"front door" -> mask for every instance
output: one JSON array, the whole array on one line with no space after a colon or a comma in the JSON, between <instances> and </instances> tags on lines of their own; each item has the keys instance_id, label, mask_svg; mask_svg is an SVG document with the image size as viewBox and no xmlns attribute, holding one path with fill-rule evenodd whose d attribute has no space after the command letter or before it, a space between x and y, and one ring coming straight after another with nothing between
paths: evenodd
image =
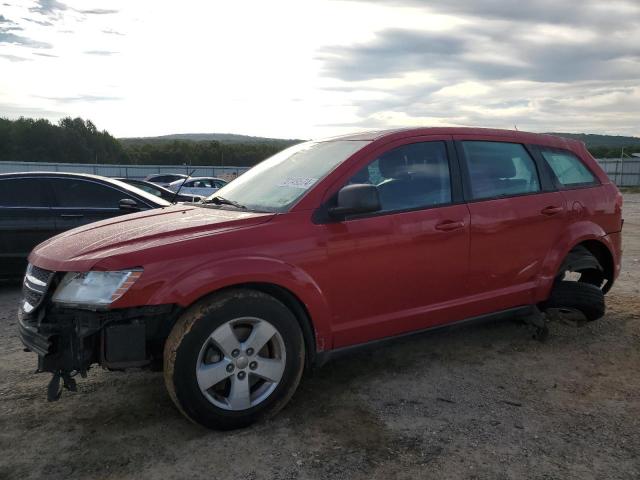
<instances>
[{"instance_id":1,"label":"front door","mask_svg":"<svg viewBox=\"0 0 640 480\"><path fill-rule=\"evenodd\" d=\"M457 201L457 188L451 188L457 177L451 174L449 148L446 138L429 137L429 141L414 141L410 144L396 145L375 157L345 183L371 183L377 186L383 210L371 215L327 224L325 228L332 279L328 294L334 317L334 348L350 345L421 329L450 321L450 307L465 295L469 242L469 213L466 205Z\"/></svg>"}]
</instances>

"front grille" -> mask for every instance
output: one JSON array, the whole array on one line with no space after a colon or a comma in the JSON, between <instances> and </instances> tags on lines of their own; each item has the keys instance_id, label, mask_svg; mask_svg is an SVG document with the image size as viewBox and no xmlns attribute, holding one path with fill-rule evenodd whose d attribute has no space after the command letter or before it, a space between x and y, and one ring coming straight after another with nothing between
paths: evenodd
<instances>
[{"instance_id":1,"label":"front grille","mask_svg":"<svg viewBox=\"0 0 640 480\"><path fill-rule=\"evenodd\" d=\"M24 278L22 292L23 290L23 297L22 308L25 313L31 313L40 305L46 294L53 276L55 272L49 271L29 264Z\"/></svg>"},{"instance_id":2,"label":"front grille","mask_svg":"<svg viewBox=\"0 0 640 480\"><path fill-rule=\"evenodd\" d=\"M46 284L49 280L53 272L41 268L34 265L29 265L28 274L34 278Z\"/></svg>"}]
</instances>

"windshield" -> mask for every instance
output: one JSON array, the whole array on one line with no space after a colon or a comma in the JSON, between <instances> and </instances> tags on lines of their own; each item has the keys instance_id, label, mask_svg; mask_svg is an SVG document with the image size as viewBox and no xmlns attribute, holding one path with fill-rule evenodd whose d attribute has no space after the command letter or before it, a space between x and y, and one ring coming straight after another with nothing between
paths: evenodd
<instances>
[{"instance_id":1,"label":"windshield","mask_svg":"<svg viewBox=\"0 0 640 480\"><path fill-rule=\"evenodd\" d=\"M319 181L325 177L338 165L370 141L341 141L306 142L291 147L265 160L213 194L208 200L220 197L252 210L275 212L283 212L289 208Z\"/></svg>"}]
</instances>

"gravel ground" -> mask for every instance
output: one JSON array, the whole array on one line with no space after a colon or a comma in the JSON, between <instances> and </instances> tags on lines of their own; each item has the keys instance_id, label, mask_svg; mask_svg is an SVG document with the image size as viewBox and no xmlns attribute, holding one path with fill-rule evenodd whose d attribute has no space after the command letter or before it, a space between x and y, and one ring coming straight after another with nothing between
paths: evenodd
<instances>
[{"instance_id":1,"label":"gravel ground","mask_svg":"<svg viewBox=\"0 0 640 480\"><path fill-rule=\"evenodd\" d=\"M15 311L19 296L17 287L0 287L0 478L132 478L300 479L439 478L577 478L640 478L640 194L625 195L624 263L621 277L609 296L606 317L582 328L554 323L547 343L534 342L527 326L509 322L468 327L403 340L383 348L338 360L304 380L289 406L270 422L232 433L209 432L186 421L175 409L164 389L161 374L145 372L114 373L93 369L75 393L65 392L61 401L47 404L44 393L49 376L33 375L35 356L24 352L17 337Z\"/></svg>"}]
</instances>

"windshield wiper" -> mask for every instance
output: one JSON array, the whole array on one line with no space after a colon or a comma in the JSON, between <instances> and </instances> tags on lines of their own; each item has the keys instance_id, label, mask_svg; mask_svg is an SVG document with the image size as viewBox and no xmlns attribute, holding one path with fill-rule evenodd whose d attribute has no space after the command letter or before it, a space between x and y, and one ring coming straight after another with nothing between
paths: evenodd
<instances>
[{"instance_id":1,"label":"windshield wiper","mask_svg":"<svg viewBox=\"0 0 640 480\"><path fill-rule=\"evenodd\" d=\"M211 203L213 203L219 205L229 205L242 209L247 209L247 207L235 201L224 198L224 197L217 196L210 199L203 200L202 203L206 204Z\"/></svg>"}]
</instances>

